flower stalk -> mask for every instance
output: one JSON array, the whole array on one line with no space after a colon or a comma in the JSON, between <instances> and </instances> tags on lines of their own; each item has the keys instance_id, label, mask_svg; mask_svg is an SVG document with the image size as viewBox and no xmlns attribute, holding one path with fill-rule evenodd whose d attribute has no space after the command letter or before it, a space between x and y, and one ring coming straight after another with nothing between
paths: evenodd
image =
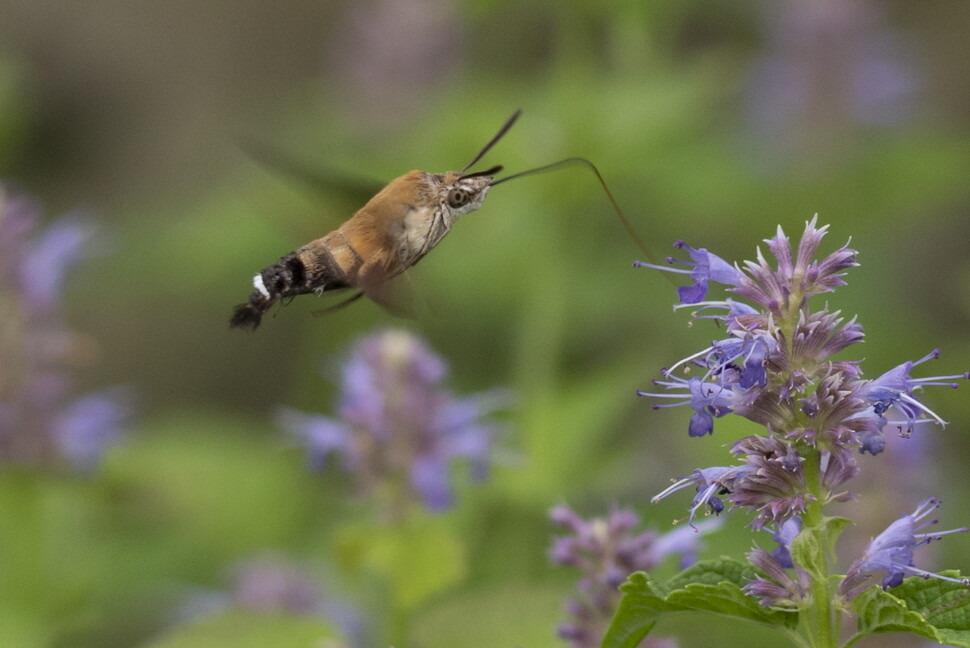
<instances>
[{"instance_id":1,"label":"flower stalk","mask_svg":"<svg viewBox=\"0 0 970 648\"><path fill-rule=\"evenodd\" d=\"M805 461L806 483L810 498L803 520L804 526L803 532L816 539L818 550L815 554L816 562L810 566L805 566L812 575L811 597L802 601L800 619L807 620L807 626L801 630L806 634L810 645L816 648L835 648L840 632L841 615L836 614L833 606L834 598L831 583L828 549L831 545L823 509L823 505L826 495L823 491L820 475L821 455L815 450Z\"/></svg>"}]
</instances>

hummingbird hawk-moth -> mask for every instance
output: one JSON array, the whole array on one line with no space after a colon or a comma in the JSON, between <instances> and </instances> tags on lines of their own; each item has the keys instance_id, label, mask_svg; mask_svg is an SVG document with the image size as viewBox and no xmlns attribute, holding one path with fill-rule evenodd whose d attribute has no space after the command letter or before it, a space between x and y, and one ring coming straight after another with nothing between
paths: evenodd
<instances>
[{"instance_id":1,"label":"hummingbird hawk-moth","mask_svg":"<svg viewBox=\"0 0 970 648\"><path fill-rule=\"evenodd\" d=\"M595 165L585 158L574 157L497 179L493 177L504 167L497 165L483 171L467 173L509 130L521 114L521 109L512 115L492 138L462 170L437 174L413 170L391 181L340 227L286 255L253 276L253 290L247 302L236 306L229 323L231 327L254 330L259 326L263 314L278 302L305 294L318 294L345 289L356 289L356 294L325 310L334 310L365 296L394 313L400 310L388 283L413 266L441 241L460 217L479 208L492 187L509 180L554 169L571 163L581 163L593 171L627 232L651 261L653 257L620 208Z\"/></svg>"},{"instance_id":2,"label":"hummingbird hawk-moth","mask_svg":"<svg viewBox=\"0 0 970 648\"><path fill-rule=\"evenodd\" d=\"M356 289L357 293L337 306L343 306L365 295L393 311L392 300L386 290L388 282L414 265L439 243L460 217L480 208L501 166L495 166L484 171L466 173L513 125L522 112L516 111L481 151L460 171L451 171L439 174L413 170L391 181L338 229L295 250L259 272L253 277L253 290L247 302L236 306L229 323L231 327L254 330L259 326L263 314L277 302L303 294L318 294L348 288Z\"/></svg>"}]
</instances>

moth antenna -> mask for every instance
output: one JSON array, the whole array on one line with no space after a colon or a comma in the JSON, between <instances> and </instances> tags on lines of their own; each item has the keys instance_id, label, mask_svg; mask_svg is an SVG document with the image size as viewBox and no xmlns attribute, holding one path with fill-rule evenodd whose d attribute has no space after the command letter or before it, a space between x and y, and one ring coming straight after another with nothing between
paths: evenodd
<instances>
[{"instance_id":1,"label":"moth antenna","mask_svg":"<svg viewBox=\"0 0 970 648\"><path fill-rule=\"evenodd\" d=\"M546 165L517 173L494 181L489 185L494 186L507 181L530 175L554 170L564 166L575 164L582 164L589 168L596 176L624 228L639 249L652 264L659 265L655 257L640 237L622 210L597 167L588 159L581 157L571 157ZM672 280L668 275L664 273L668 280Z\"/></svg>"},{"instance_id":2,"label":"moth antenna","mask_svg":"<svg viewBox=\"0 0 970 648\"><path fill-rule=\"evenodd\" d=\"M522 109L518 109L512 114L496 134L479 152L471 161L462 168L462 173L471 167L476 163L502 138L515 123L522 113Z\"/></svg>"},{"instance_id":3,"label":"moth antenna","mask_svg":"<svg viewBox=\"0 0 970 648\"><path fill-rule=\"evenodd\" d=\"M462 174L459 179L464 179L485 176L493 176L505 168L501 165L496 165L492 167L483 171L475 172L467 174Z\"/></svg>"}]
</instances>

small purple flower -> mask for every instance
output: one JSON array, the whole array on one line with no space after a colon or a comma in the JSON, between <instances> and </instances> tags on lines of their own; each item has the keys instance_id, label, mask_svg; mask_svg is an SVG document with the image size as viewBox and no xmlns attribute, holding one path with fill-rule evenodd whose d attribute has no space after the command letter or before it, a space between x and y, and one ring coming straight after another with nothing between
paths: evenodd
<instances>
[{"instance_id":1,"label":"small purple flower","mask_svg":"<svg viewBox=\"0 0 970 648\"><path fill-rule=\"evenodd\" d=\"M952 388L959 387L953 380L970 378L970 373L914 379L910 374L912 368L932 359L937 359L940 355L940 349L936 349L917 361L909 361L901 364L867 384L861 395L871 404L876 415L881 416L892 406L906 417L905 434L910 434L917 423L934 421L945 426L945 421L916 398L913 392L925 386L946 386Z\"/></svg>"},{"instance_id":2,"label":"small purple flower","mask_svg":"<svg viewBox=\"0 0 970 648\"><path fill-rule=\"evenodd\" d=\"M654 409L673 407L688 404L694 411L689 424L688 432L690 437L698 437L712 434L714 418L718 418L730 413L736 408L736 393L717 384L705 383L699 378L684 379L670 376L668 381L655 380L654 384L673 390L685 390L687 393L675 394L662 394L638 391L637 395L657 398L676 399L680 402L665 405L655 404Z\"/></svg>"},{"instance_id":3,"label":"small purple flower","mask_svg":"<svg viewBox=\"0 0 970 648\"><path fill-rule=\"evenodd\" d=\"M853 365L832 366L832 371L818 381L814 392L798 401L800 412L805 415L807 424L794 427L785 436L787 440L798 441L834 453L844 452L848 448L859 446L866 447L866 436L876 429L874 418L861 415L868 409L868 405L859 393L864 383L851 377L855 374Z\"/></svg>"},{"instance_id":4,"label":"small purple flower","mask_svg":"<svg viewBox=\"0 0 970 648\"><path fill-rule=\"evenodd\" d=\"M772 436L751 436L734 443L732 452L745 458L745 466L719 467L695 471L693 476L679 481L656 497L655 501L691 483L697 484L698 495L692 504L690 516L691 520L702 505L707 505L712 512L719 513L724 507L718 496L727 496L732 505L749 508L758 514L751 526L758 528L771 521L779 523L802 512L807 501L803 493L806 486L802 469L803 460L794 445ZM823 453L822 482L829 494L828 501L844 501L852 498L851 494L836 489L859 470L847 448L837 451Z\"/></svg>"},{"instance_id":5,"label":"small purple flower","mask_svg":"<svg viewBox=\"0 0 970 648\"><path fill-rule=\"evenodd\" d=\"M708 514L720 514L725 507L721 497L734 491L736 483L744 478L749 470L748 466L742 465L729 467L718 466L695 470L691 475L676 480L667 488L653 497L650 502L655 503L680 490L689 486L694 486L696 494L692 501L688 518L689 526L694 527L693 521L700 510L706 507Z\"/></svg>"},{"instance_id":6,"label":"small purple flower","mask_svg":"<svg viewBox=\"0 0 970 648\"><path fill-rule=\"evenodd\" d=\"M50 224L29 247L22 263L20 281L28 298L27 303L32 315L38 316L48 314L58 308L65 276L71 267L89 256L94 238L95 230L93 224L75 215L71 215Z\"/></svg>"},{"instance_id":7,"label":"small purple flower","mask_svg":"<svg viewBox=\"0 0 970 648\"><path fill-rule=\"evenodd\" d=\"M779 564L786 568L794 568L791 556L791 549L792 543L801 530L802 526L802 520L798 517L792 517L782 523L777 530L773 532L773 538L778 546L770 553Z\"/></svg>"},{"instance_id":8,"label":"small purple flower","mask_svg":"<svg viewBox=\"0 0 970 648\"><path fill-rule=\"evenodd\" d=\"M940 539L946 534L969 531L966 527L933 533L920 533L924 529L937 523L937 519L926 519L940 504L939 500L931 498L919 504L912 514L904 514L870 542L860 558L854 561L839 588L840 594L851 599L864 588L869 577L876 572L886 572L882 585L884 589L899 586L907 574L927 578L935 578L970 586L970 580L947 577L915 567L913 559L914 550L918 547Z\"/></svg>"},{"instance_id":9,"label":"small purple flower","mask_svg":"<svg viewBox=\"0 0 970 648\"><path fill-rule=\"evenodd\" d=\"M790 363L795 366L801 366L825 362L834 354L865 339L863 329L854 318L844 324L839 312L833 312L823 309L814 313L799 312L799 319L793 334Z\"/></svg>"},{"instance_id":10,"label":"small purple flower","mask_svg":"<svg viewBox=\"0 0 970 648\"><path fill-rule=\"evenodd\" d=\"M770 357L777 353L777 343L772 337L757 332L753 333L738 332L737 336L714 342L708 351L704 361L709 370L704 378L717 378L723 384L730 384L739 390L746 391L753 387L764 388L767 383L767 367Z\"/></svg>"},{"instance_id":11,"label":"small purple flower","mask_svg":"<svg viewBox=\"0 0 970 648\"><path fill-rule=\"evenodd\" d=\"M447 373L445 362L414 336L401 331L388 331L364 338L358 343L344 366L339 419L283 409L279 417L280 425L298 436L308 450L311 467L322 470L330 454L340 456L344 469L356 476L361 491L371 495L389 491L416 495L430 510L445 510L453 504L452 463L462 458L470 463L472 477L479 480L486 478L492 455L492 448L499 426L483 417L507 405L507 393L496 391L460 399L451 395L442 385Z\"/></svg>"},{"instance_id":12,"label":"small purple flower","mask_svg":"<svg viewBox=\"0 0 970 648\"><path fill-rule=\"evenodd\" d=\"M343 423L323 416L312 415L283 407L279 412L277 419L281 426L298 437L307 448L309 468L314 471L323 470L330 455L335 454L342 458L344 469L352 470L361 463L361 458L357 456L352 433L349 427Z\"/></svg>"},{"instance_id":13,"label":"small purple flower","mask_svg":"<svg viewBox=\"0 0 970 648\"><path fill-rule=\"evenodd\" d=\"M695 284L678 288L678 294L683 304L696 304L701 302L706 295L709 281L713 281L735 287L742 276L739 270L722 259L703 248L697 249L690 247L682 241L676 241L674 247L686 250L691 258L690 262L678 260L671 257L667 257L668 264L683 264L691 269L680 269L646 263L638 261L633 262L635 267L647 267L680 274L689 274Z\"/></svg>"},{"instance_id":14,"label":"small purple flower","mask_svg":"<svg viewBox=\"0 0 970 648\"><path fill-rule=\"evenodd\" d=\"M568 535L555 538L549 553L550 560L556 565L572 567L581 570L583 576L579 583L577 596L567 600L566 608L572 620L559 626L559 637L568 641L573 648L594 648L600 645L607 626L619 602L620 596L619 587L633 572L653 569L671 555L680 555L682 568L693 563L700 548L699 531L707 532L715 528L717 524L706 524L701 528L681 528L662 535L652 531L634 532L640 521L638 516L630 511L614 509L605 519L597 518L587 521L565 506L559 506L550 511L550 517L555 524L567 531Z\"/></svg>"},{"instance_id":15,"label":"small purple flower","mask_svg":"<svg viewBox=\"0 0 970 648\"><path fill-rule=\"evenodd\" d=\"M653 503L689 486L694 486L696 491L689 510L688 520L691 525L701 509L706 507L709 513L718 514L723 511L725 499L734 506L746 508L757 514L750 525L757 530L768 524L783 525L788 520L802 514L808 501L805 491L805 478L802 466L803 460L794 447L778 438L769 436L749 436L733 444L732 453L745 457L745 463L729 467L721 466L695 470L690 476L678 479L669 487L652 498ZM821 481L828 493L827 501L846 501L853 498L853 494L837 489L840 485L855 475L858 469L850 453L823 454Z\"/></svg>"}]
</instances>

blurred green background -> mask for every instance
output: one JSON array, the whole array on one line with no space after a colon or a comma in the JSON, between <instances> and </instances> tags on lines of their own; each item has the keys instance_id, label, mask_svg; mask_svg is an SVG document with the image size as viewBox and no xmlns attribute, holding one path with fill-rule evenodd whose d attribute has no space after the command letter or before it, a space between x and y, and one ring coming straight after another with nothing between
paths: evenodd
<instances>
[{"instance_id":1,"label":"blurred green background","mask_svg":"<svg viewBox=\"0 0 970 648\"><path fill-rule=\"evenodd\" d=\"M0 646L319 646L320 620L221 612L182 623L194 602L230 589L234 565L269 552L304 564L330 599L353 608L371 624L370 646L558 646L554 630L577 575L548 565L549 507L565 501L585 515L604 514L613 503L634 508L658 530L683 513L690 496L648 505L670 477L728 461L724 444L751 431L742 421L718 420L713 439L687 439L687 409L653 412L633 391L647 387L660 369L705 346L720 333L672 311L673 287L655 272L630 267L642 254L626 235L592 175L577 167L501 185L412 273L435 316L397 321L368 302L319 319L314 298L297 299L250 336L226 329L230 307L249 295L252 274L296 247L333 229L360 205L338 191L322 191L245 153L254 147L278 151L317 173L386 181L414 167L437 172L462 167L516 107L525 115L483 162L516 171L578 155L594 161L654 254L663 257L677 238L741 261L780 224L795 237L815 212L832 227L824 252L851 238L861 263L830 303L862 321L868 341L853 350L871 377L940 345L945 354L925 372L954 373L970 369L970 217L970 3L842 2L380 0L287 2L0 2L0 177L18 181L54 215L80 207L102 221L105 253L72 274L68 296L69 321L100 342L99 362L78 374L81 390L125 383L138 394L138 414L127 437L90 478L5 476L0 496ZM332 412L341 358L357 337L390 325L422 335L451 365L451 384L459 394L507 385L517 393L504 460L485 486L462 488L457 508L425 523L446 549L409 552L405 572L375 584L334 547L354 532L355 507L340 472L312 476L272 420L277 406ZM966 480L970 407L964 393L933 391L929 404L952 423L863 459L862 498L839 511L861 522L845 535L861 542L928 495L942 496L947 527L970 523ZM710 555L741 555L753 543L740 514L707 541ZM970 569L969 542L956 536L922 566ZM680 635L681 646L710 646L710 627L687 617L660 632ZM718 630L721 645L776 646L775 639L726 622ZM407 598L407 624L383 624L398 595Z\"/></svg>"}]
</instances>

